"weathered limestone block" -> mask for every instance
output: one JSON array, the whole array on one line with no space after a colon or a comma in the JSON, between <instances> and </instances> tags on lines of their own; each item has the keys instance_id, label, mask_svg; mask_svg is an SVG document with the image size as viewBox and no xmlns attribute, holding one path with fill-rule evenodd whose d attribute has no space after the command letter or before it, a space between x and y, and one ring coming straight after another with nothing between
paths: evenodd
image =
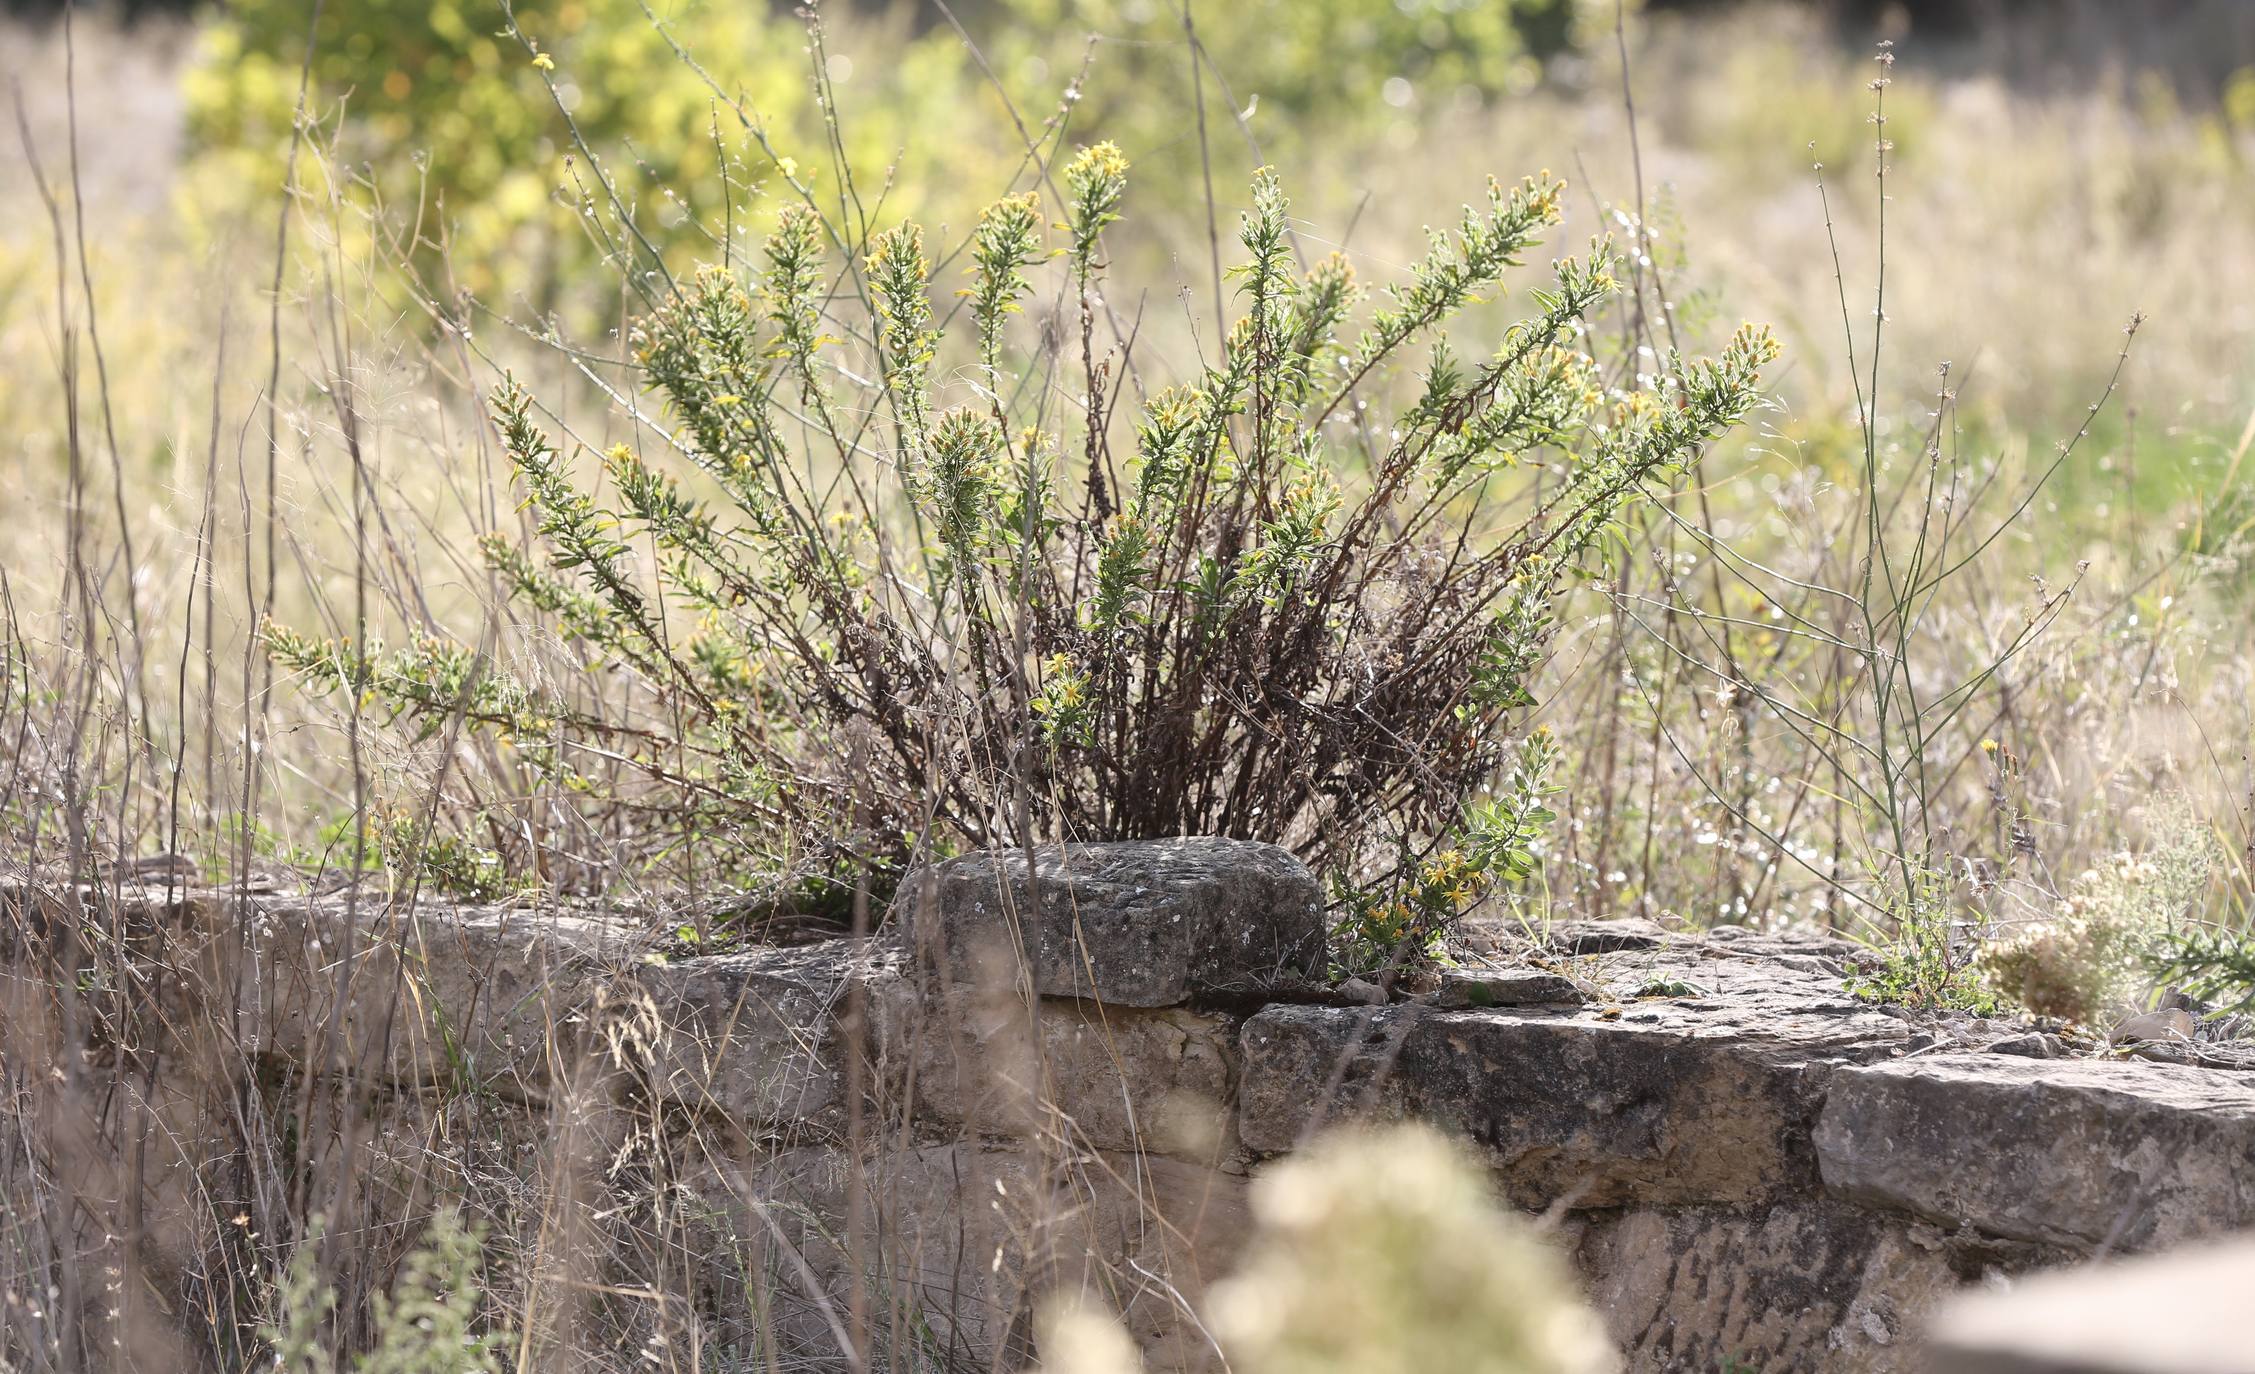
<instances>
[{"instance_id":1,"label":"weathered limestone block","mask_svg":"<svg viewBox=\"0 0 2255 1374\"><path fill-rule=\"evenodd\" d=\"M1233 1067L1237 1025L1230 1018L1180 1009L1138 1009L1070 999L1039 999L1032 1013L1019 998L935 986L926 992L910 1055L896 1057L916 1065L914 1110L920 1118L943 1126L1024 1137L1046 1135L1087 1148L1147 1151L1200 1161L1220 1159L1235 1148Z\"/></svg>"},{"instance_id":2,"label":"weathered limestone block","mask_svg":"<svg viewBox=\"0 0 2255 1374\"><path fill-rule=\"evenodd\" d=\"M2251 1335L2249 1305L2255 1294L2255 1239L2189 1247L2171 1253L2030 1278L2010 1290L1969 1293L1948 1303L1929 1326L1925 1370L1932 1374L2255 1374L2255 1335Z\"/></svg>"},{"instance_id":3,"label":"weathered limestone block","mask_svg":"<svg viewBox=\"0 0 2255 1374\"><path fill-rule=\"evenodd\" d=\"M185 905L174 954L186 968L169 991L195 1023L218 1026L245 1051L416 1084L477 1084L494 1090L536 1093L587 1049L579 1037L582 1012L602 970L627 959L645 938L638 922L504 905L389 907L373 892L355 904L342 897L261 897L241 908L222 894L201 895Z\"/></svg>"},{"instance_id":4,"label":"weathered limestone block","mask_svg":"<svg viewBox=\"0 0 2255 1374\"><path fill-rule=\"evenodd\" d=\"M652 1090L664 1101L720 1114L752 1135L791 1126L838 1126L844 1105L848 1054L881 1038L905 1004L907 991L891 955L869 942L836 940L803 947L765 948L642 967L633 978L655 1020L649 1059ZM857 991L867 1031L856 1037L849 1020Z\"/></svg>"},{"instance_id":5,"label":"weathered limestone block","mask_svg":"<svg viewBox=\"0 0 2255 1374\"><path fill-rule=\"evenodd\" d=\"M1836 1075L1815 1137L1824 1184L1844 1196L1906 1209L1941 1222L2001 1236L2081 1248L2145 1249L2255 1223L2255 1080L2216 1070L2121 1061L2033 1060L2003 1055L1946 1055L1872 1065Z\"/></svg>"},{"instance_id":6,"label":"weathered limestone block","mask_svg":"<svg viewBox=\"0 0 2255 1374\"><path fill-rule=\"evenodd\" d=\"M1720 1370L1823 1370L1830 1374L1889 1374L1919 1370L1915 1336L1926 1314L1982 1266L1984 1257L1959 1253L1933 1228L1836 1202L1793 1200L1753 1214L1717 1208L1637 1209L1568 1223L1567 1235L1588 1290L1635 1374L1706 1374Z\"/></svg>"},{"instance_id":7,"label":"weathered limestone block","mask_svg":"<svg viewBox=\"0 0 2255 1374\"><path fill-rule=\"evenodd\" d=\"M1271 845L1212 837L1041 847L1033 870L1039 909L1030 901L1026 850L971 853L909 876L894 904L896 924L912 933L921 960L945 984L1015 983L1022 970L1037 995L1093 999L1114 1005L1149 1007L1177 1006L1197 995L1254 995L1298 983L1325 967L1324 895L1315 877L1291 853Z\"/></svg>"},{"instance_id":8,"label":"weathered limestone block","mask_svg":"<svg viewBox=\"0 0 2255 1374\"><path fill-rule=\"evenodd\" d=\"M1654 999L1615 1009L1435 1011L1420 1007L1362 1008L1271 1006L1248 1020L1243 1032L1239 1132L1248 1148L1265 1153L1292 1149L1313 1124L1365 1117L1421 1119L1474 1142L1490 1157L1514 1201L1539 1208L1560 1201L1579 1207L1757 1202L1815 1183L1816 1171L1808 1137L1834 1066L1883 1056L1908 1033L1900 1021L1870 1012L1814 983L1790 978L1748 985L1732 997ZM1721 968L1715 982L1739 976Z\"/></svg>"},{"instance_id":9,"label":"weathered limestone block","mask_svg":"<svg viewBox=\"0 0 2255 1374\"><path fill-rule=\"evenodd\" d=\"M1667 933L1653 921L1634 917L1577 919L1555 922L1545 933L1551 947L1565 953L1581 955L1650 950L1662 947L1668 938Z\"/></svg>"},{"instance_id":10,"label":"weathered limestone block","mask_svg":"<svg viewBox=\"0 0 2255 1374\"><path fill-rule=\"evenodd\" d=\"M816 1360L834 1356L857 1285L869 1297L880 1344L903 1341L920 1348L933 1368L988 1368L1022 1368L1030 1362L1033 1315L1045 1294L1094 1292L1142 1342L1150 1370L1205 1370L1216 1364L1185 1304L1195 1312L1208 1284L1228 1271L1249 1224L1242 1177L1156 1157L1091 1151L1053 1157L1033 1149L964 1142L868 1155L816 1148L783 1150L757 1161L714 1159L685 1171L686 1187L713 1233L709 1262L717 1269L748 1272L764 1285L798 1352Z\"/></svg>"},{"instance_id":11,"label":"weathered limestone block","mask_svg":"<svg viewBox=\"0 0 2255 1374\"><path fill-rule=\"evenodd\" d=\"M1447 970L1441 976L1440 984L1428 1001L1438 1009L1472 1009L1507 1006L1574 1005L1589 1000L1574 980L1561 974L1533 969L1503 969L1499 970Z\"/></svg>"}]
</instances>

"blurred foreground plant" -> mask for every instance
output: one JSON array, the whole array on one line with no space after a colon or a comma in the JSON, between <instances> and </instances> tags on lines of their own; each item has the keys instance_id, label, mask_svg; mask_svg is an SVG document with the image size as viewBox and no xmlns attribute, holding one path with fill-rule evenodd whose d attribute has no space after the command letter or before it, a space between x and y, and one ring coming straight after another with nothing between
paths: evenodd
<instances>
[{"instance_id":1,"label":"blurred foreground plant","mask_svg":"<svg viewBox=\"0 0 2255 1374\"><path fill-rule=\"evenodd\" d=\"M1236 1271L1211 1291L1209 1323L1230 1368L1250 1374L1408 1374L1441 1368L1466 1374L1597 1374L1619 1368L1619 1355L1558 1254L1531 1226L1499 1204L1483 1171L1456 1144L1425 1125L1405 1124L1374 1131L1346 1127L1265 1171L1252 1188L1253 1230ZM1066 1299L1046 1311L1040 1334L1044 1374L1133 1374L1143 1368L1132 1339L1099 1308Z\"/></svg>"},{"instance_id":2,"label":"blurred foreground plant","mask_svg":"<svg viewBox=\"0 0 2255 1374\"><path fill-rule=\"evenodd\" d=\"M1585 1305L1560 1256L1522 1220L1500 1207L1483 1172L1453 1143L1427 1127L1407 1125L1370 1133L1340 1132L1264 1173L1253 1185L1254 1233L1238 1269L1212 1295L1212 1324L1235 1367L1257 1374L1360 1374L1447 1369L1476 1374L1579 1374L1616 1368L1617 1354L1594 1313Z\"/></svg>"},{"instance_id":3,"label":"blurred foreground plant","mask_svg":"<svg viewBox=\"0 0 2255 1374\"><path fill-rule=\"evenodd\" d=\"M512 1365L510 1332L494 1324L482 1288L483 1236L448 1207L434 1213L422 1243L410 1253L391 1291L373 1294L369 1346L348 1366L361 1374L495 1374ZM278 1312L263 1333L272 1348L273 1368L286 1374L334 1374L346 1366L333 1349L336 1296L315 1267L324 1231L317 1218L276 1282L272 1295Z\"/></svg>"}]
</instances>

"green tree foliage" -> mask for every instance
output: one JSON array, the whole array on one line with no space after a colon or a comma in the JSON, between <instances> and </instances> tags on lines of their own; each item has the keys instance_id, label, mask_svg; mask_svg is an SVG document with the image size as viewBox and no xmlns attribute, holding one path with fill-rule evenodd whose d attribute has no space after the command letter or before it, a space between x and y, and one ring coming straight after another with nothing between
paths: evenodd
<instances>
[{"instance_id":1,"label":"green tree foliage","mask_svg":"<svg viewBox=\"0 0 2255 1374\"><path fill-rule=\"evenodd\" d=\"M1079 56L1064 46L1098 34L1097 72L1088 85L1090 127L1142 147L1151 117L1180 107L1149 98L1155 89L1186 100L1192 96L1188 36L1193 32L1207 59L1207 94L1218 133L1226 129L1230 113L1251 106L1275 116L1255 123L1265 139L1289 138L1293 129L1315 118L1331 137L1412 100L1456 100L1464 93L1486 98L1527 90L1540 81L1545 60L1585 48L1611 29L1615 6L1599 0L1250 0L1229 4L1192 3L1186 12L1179 0L999 0L969 22L980 42L995 47L1003 70L1024 71L1030 58L1053 70Z\"/></svg>"},{"instance_id":2,"label":"green tree foliage","mask_svg":"<svg viewBox=\"0 0 2255 1374\"><path fill-rule=\"evenodd\" d=\"M895 190L945 211L948 186L995 183L999 153L948 135L981 97L956 44L895 42L898 69L839 139L850 162L798 163L776 147L826 147L824 114L850 86L851 59L828 54L820 27L766 5L659 0L378 0L325 6L309 36L309 6L289 0L238 0L201 28L199 56L185 84L195 192L184 199L206 217L269 204L283 181L304 69L310 134L298 177L319 192L333 184L359 208L381 204L389 236L435 284L503 298L528 290L545 305L601 254L644 272L651 256L722 256L719 238L764 226L777 206L815 195L834 207L859 194L840 180L843 165L882 168L899 153L922 180Z\"/></svg>"}]
</instances>

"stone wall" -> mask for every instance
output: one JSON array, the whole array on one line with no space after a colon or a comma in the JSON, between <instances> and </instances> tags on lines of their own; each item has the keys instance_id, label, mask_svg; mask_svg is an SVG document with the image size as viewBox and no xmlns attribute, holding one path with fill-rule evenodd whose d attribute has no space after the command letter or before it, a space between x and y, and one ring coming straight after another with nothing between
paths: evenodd
<instances>
[{"instance_id":1,"label":"stone wall","mask_svg":"<svg viewBox=\"0 0 2255 1374\"><path fill-rule=\"evenodd\" d=\"M1197 839L1108 845L960 858L910 877L876 939L659 958L641 921L508 908L375 910L336 899L185 897L156 916L201 973L175 981L173 999L222 998L247 1050L412 1095L451 1090L511 1104L526 1121L523 1172L580 1177L579 1204L600 1219L604 1192L659 1180L712 1347L782 1342L801 1355L837 1350L841 1331L876 1330L943 1367L1006 1367L1026 1356L1034 1300L1057 1286L1095 1286L1128 1320L1158 1370L1213 1367L1197 1312L1205 1285L1227 1269L1246 1226L1245 1183L1263 1164L1340 1121L1418 1118L1464 1139L1491 1165L1500 1194L1547 1219L1636 1370L1876 1371L1924 1368L1915 1343L1925 1313L1951 1291L1995 1277L2255 1226L2255 1064L2066 1056L2022 1028L1974 1021L1917 1024L1843 993L1845 945L1724 931L1697 938L1630 923L1584 923L1499 938L1493 966L1452 970L1404 1000L1341 1003L1324 985L1323 893L1297 861L1271 846Z\"/></svg>"}]
</instances>

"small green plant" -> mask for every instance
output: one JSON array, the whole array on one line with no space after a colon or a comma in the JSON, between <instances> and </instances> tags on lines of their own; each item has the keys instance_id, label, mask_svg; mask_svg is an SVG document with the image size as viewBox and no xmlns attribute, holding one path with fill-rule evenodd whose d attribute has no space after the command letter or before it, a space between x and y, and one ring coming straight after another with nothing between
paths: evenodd
<instances>
[{"instance_id":1,"label":"small green plant","mask_svg":"<svg viewBox=\"0 0 2255 1374\"><path fill-rule=\"evenodd\" d=\"M383 817L375 828L375 843L385 868L407 875L441 895L466 901L491 902L526 890L528 882L513 874L503 854L491 847L479 844L464 834L434 833L430 818L397 809ZM470 817L470 824L483 823L486 817Z\"/></svg>"},{"instance_id":2,"label":"small green plant","mask_svg":"<svg viewBox=\"0 0 2255 1374\"><path fill-rule=\"evenodd\" d=\"M333 1374L336 1364L323 1347L324 1334L336 1307L334 1288L323 1281L316 1267L322 1224L318 1217L311 1220L306 1237L299 1243L272 1291L277 1314L261 1331L272 1350L275 1368L286 1374Z\"/></svg>"},{"instance_id":3,"label":"small green plant","mask_svg":"<svg viewBox=\"0 0 2255 1374\"><path fill-rule=\"evenodd\" d=\"M2203 925L2163 934L2144 954L2146 974L2157 984L2171 985L2225 1013L2255 1011L2255 938L2240 930Z\"/></svg>"},{"instance_id":4,"label":"small green plant","mask_svg":"<svg viewBox=\"0 0 2255 1374\"><path fill-rule=\"evenodd\" d=\"M1987 1014L2000 1008L1998 996L1979 966L1980 949L1970 932L1960 928L1945 879L1930 871L1917 871L1909 885L1885 904L1886 919L1875 924L1888 934L1867 944L1858 969L1846 981L1852 994L1873 1002L1927 1009L1952 1009Z\"/></svg>"},{"instance_id":5,"label":"small green plant","mask_svg":"<svg viewBox=\"0 0 2255 1374\"><path fill-rule=\"evenodd\" d=\"M1498 887L1523 883L1540 868L1539 843L1555 816L1545 802L1555 793L1559 746L1546 726L1528 734L1500 797L1473 805L1453 843L1422 856L1405 855L1394 872L1411 874L1409 880L1361 886L1343 882L1336 897L1343 914L1334 929L1332 948L1337 974L1348 975L1395 969L1406 962L1438 962L1446 959L1446 937L1460 917Z\"/></svg>"},{"instance_id":6,"label":"small green plant","mask_svg":"<svg viewBox=\"0 0 2255 1374\"><path fill-rule=\"evenodd\" d=\"M501 1374L513 1344L508 1330L489 1326L489 1314L483 1313L480 1274L483 1246L480 1231L463 1223L451 1209L441 1209L434 1217L422 1244L412 1252L392 1291L373 1295L374 1347L355 1365L359 1374Z\"/></svg>"},{"instance_id":7,"label":"small green plant","mask_svg":"<svg viewBox=\"0 0 2255 1374\"><path fill-rule=\"evenodd\" d=\"M484 1312L480 1272L484 1246L477 1228L464 1224L452 1209L441 1209L433 1217L422 1241L411 1253L390 1291L372 1294L369 1347L348 1364L354 1374L501 1374L512 1354L513 1338ZM336 1306L335 1292L322 1278L316 1264L322 1233L318 1220L295 1250L274 1291L276 1314L263 1329L277 1368L290 1374L338 1374L348 1366L336 1354L330 1329Z\"/></svg>"},{"instance_id":8,"label":"small green plant","mask_svg":"<svg viewBox=\"0 0 2255 1374\"><path fill-rule=\"evenodd\" d=\"M2234 941L2206 924L2194 924L2218 860L2215 837L2194 819L2182 799L2174 797L2150 809L2155 841L2142 853L2123 853L2075 877L2051 917L2007 932L1982 954L1983 973L2001 994L2036 1013L2089 1024L2137 1008L2157 988L2173 984L2197 997L2233 1000Z\"/></svg>"}]
</instances>

